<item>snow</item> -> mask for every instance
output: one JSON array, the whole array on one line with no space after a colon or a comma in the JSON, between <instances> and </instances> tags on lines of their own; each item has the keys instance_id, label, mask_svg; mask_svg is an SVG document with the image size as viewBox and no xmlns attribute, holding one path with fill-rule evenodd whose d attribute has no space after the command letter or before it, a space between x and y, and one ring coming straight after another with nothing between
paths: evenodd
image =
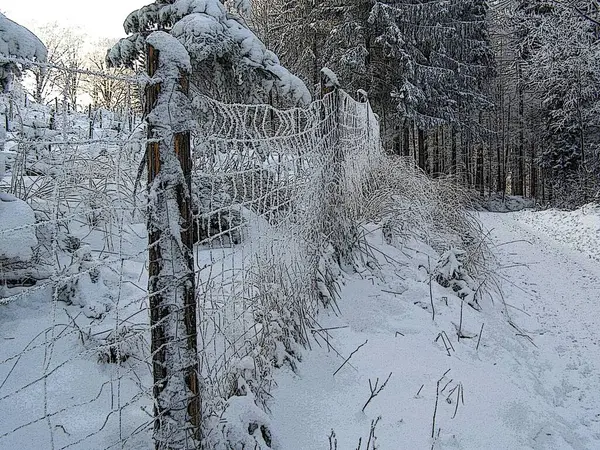
<instances>
[{"instance_id":1,"label":"snow","mask_svg":"<svg viewBox=\"0 0 600 450\"><path fill-rule=\"evenodd\" d=\"M15 64L11 62L3 61L1 57L9 57L32 61L45 62L47 55L47 50L43 43L31 32L26 28L12 21L0 12L0 88L0 92L9 90L12 77L19 72Z\"/></svg>"},{"instance_id":2,"label":"snow","mask_svg":"<svg viewBox=\"0 0 600 450\"><path fill-rule=\"evenodd\" d=\"M8 154L8 152L3 152L5 151L0 150L0 182L2 181L5 175L6 171L6 161ZM0 128L0 143L4 143L3 137L2 135L2 131Z\"/></svg>"},{"instance_id":3,"label":"snow","mask_svg":"<svg viewBox=\"0 0 600 450\"><path fill-rule=\"evenodd\" d=\"M544 234L568 248L581 252L600 262L600 205L591 203L581 207L574 211L565 211L554 209L536 212L530 211L523 211L515 216L519 221L536 231Z\"/></svg>"},{"instance_id":4,"label":"snow","mask_svg":"<svg viewBox=\"0 0 600 450\"><path fill-rule=\"evenodd\" d=\"M462 337L459 341L457 334L461 314L460 301L453 292L434 283L431 291L437 318L432 322L428 278L421 268L436 252L416 241L399 249L385 244L382 235L374 231L369 241L390 258L379 258L380 270L347 275L338 304L342 315L322 311L312 331L318 344L305 353L296 373L289 369L279 372L273 401L269 405L283 448L292 450L328 448L328 438L334 429L338 448L357 448L360 436L365 445L372 420L380 416L375 433L379 449L449 448L472 449L600 449L600 338L597 309L600 270L579 252L564 249L560 243L521 224L519 215L482 213L481 218L499 262L497 270L503 286L504 299L487 297L480 312L463 305ZM381 383L392 373L386 388L361 411L369 396L369 381ZM435 416L434 440L431 433L437 392L441 392ZM366 342L337 374L333 375L353 351ZM452 347L442 342L447 336Z\"/></svg>"},{"instance_id":5,"label":"snow","mask_svg":"<svg viewBox=\"0 0 600 450\"><path fill-rule=\"evenodd\" d=\"M46 61L47 51L44 45L34 34L24 27L7 18L4 14L0 13L0 55L32 60L42 62Z\"/></svg>"},{"instance_id":6,"label":"snow","mask_svg":"<svg viewBox=\"0 0 600 450\"><path fill-rule=\"evenodd\" d=\"M337 75L330 69L326 67L325 67L321 69L321 74L325 77L326 81L326 87L339 87L340 85ZM365 93L366 92L361 90L361 94Z\"/></svg>"},{"instance_id":7,"label":"snow","mask_svg":"<svg viewBox=\"0 0 600 450\"><path fill-rule=\"evenodd\" d=\"M276 55L267 49L260 39L245 25L241 19L227 12L223 4L218 0L177 0L173 3L160 6L149 5L131 13L124 23L126 33L137 33L158 21L172 23L171 33L185 46L192 58L192 63L198 63L227 55L233 56L238 64L248 70L261 69L256 73L262 77L266 71L273 80L273 84L263 83L263 87L274 86L281 95L289 96L294 102L307 105L311 99L310 93L303 82L281 65ZM112 64L128 64L139 48L138 41L135 36L121 40L109 53ZM245 10L247 6L245 1L238 1L235 5Z\"/></svg>"},{"instance_id":8,"label":"snow","mask_svg":"<svg viewBox=\"0 0 600 450\"><path fill-rule=\"evenodd\" d=\"M35 232L35 216L34 212L26 202L18 199L10 194L0 191L0 261L4 259L20 261L22 262L29 261L33 255L33 249L37 244L37 240Z\"/></svg>"},{"instance_id":9,"label":"snow","mask_svg":"<svg viewBox=\"0 0 600 450\"><path fill-rule=\"evenodd\" d=\"M495 193L493 194L483 202L482 207L486 210L492 212L504 212L519 211L528 208L533 208L535 204L534 200L522 197L523 196L516 196L504 195Z\"/></svg>"},{"instance_id":10,"label":"snow","mask_svg":"<svg viewBox=\"0 0 600 450\"><path fill-rule=\"evenodd\" d=\"M486 275L503 286L503 293L481 291L466 262L470 256L457 246L461 239L432 238L433 224L416 224L410 208L426 208L411 196L397 219L400 231L386 223L362 223L371 252L344 273L331 263L334 248L319 240L310 242L252 210L252 201L217 207L236 211L241 217L239 244L218 248L219 239L195 246L195 275L201 297L200 370L208 393L205 404L210 428L208 448L326 449L333 429L340 450L366 443L371 425L376 421L377 448L390 450L421 448L502 449L600 449L600 364L597 304L600 270L589 261L600 254L600 209L592 204L573 212L551 211L480 215L497 260ZM0 448L150 448L152 444L152 376L150 367L147 293L146 228L130 206L122 209L121 191L97 200L110 202L112 218L86 223L92 202L77 190L79 180L70 185L54 184L70 196L68 234L58 227L58 248L66 236L82 244L77 250L52 249L58 265L52 279L29 290L3 286L0 295L13 296L0 303L0 338L9 344L0 347ZM153 5L130 17L132 27L155 20L157 14L174 19L173 35L154 31L147 40L161 52L161 66L153 81L162 83L161 104L149 118L167 140L174 131L190 129L187 99L175 94L179 69L190 70L194 57L208 58L233 49L247 67L265 69L275 76L273 86L300 102L309 100L303 84L279 64L278 58L215 0L179 0L158 11ZM182 298L178 278L184 266L176 200L164 185L182 182L179 166L171 154L148 196L155 207L149 213L150 225L166 229L160 247L163 258L175 266L163 286L166 296ZM36 245L35 217L27 204L0 191L0 257L30 260ZM318 289L323 299L339 307L322 310L306 330L311 348L300 349L290 334L296 311L309 305L306 293ZM55 184L67 174L76 180L84 158L77 159L71 168L44 154L32 167L45 166ZM377 125L368 105L360 105L345 126L358 127L378 142ZM163 402L185 404L187 387L181 376L172 378L160 396ZM366 161L348 168L347 191L358 197ZM195 355L173 345L169 350L175 373L195 361ZM67 114L70 138L87 129L85 118ZM71 151L95 159L110 146L81 145ZM341 296L337 301L322 275L334 269ZM23 124L45 123L46 107L39 117L27 110ZM142 49L139 38L122 42L122 52ZM166 328L170 337L187 335L180 322ZM174 120L176 129L166 127L169 108L184 112ZM526 207L524 199L511 198L502 210ZM328 247L317 262L307 245ZM104 167L135 171L119 155L118 164ZM310 201L318 192L301 185L300 194ZM365 137L354 139L352 151L363 152ZM184 407L172 415L177 422L185 421ZM282 282L292 264L303 267ZM382 386L386 386L370 400L370 386ZM264 170L275 164L272 156L261 163ZM109 137L111 130L95 129L101 138ZM183 442L186 430L173 430ZM301 149L285 141L288 152ZM335 83L335 75L325 68L326 76ZM240 115L239 126L252 116ZM28 187L35 177L22 177ZM121 186L114 176L107 184Z\"/></svg>"},{"instance_id":11,"label":"snow","mask_svg":"<svg viewBox=\"0 0 600 450\"><path fill-rule=\"evenodd\" d=\"M174 66L175 67L187 71L191 71L191 66L189 54L183 45L176 39L169 34L163 31L156 31L147 36L147 43L159 51L159 59L160 63L168 67Z\"/></svg>"}]
</instances>

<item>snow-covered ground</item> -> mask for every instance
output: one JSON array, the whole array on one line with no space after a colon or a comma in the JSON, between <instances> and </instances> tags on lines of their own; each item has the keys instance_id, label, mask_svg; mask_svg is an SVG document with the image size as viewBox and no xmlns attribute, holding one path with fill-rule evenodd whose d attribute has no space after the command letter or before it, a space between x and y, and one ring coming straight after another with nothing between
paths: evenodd
<instances>
[{"instance_id":1,"label":"snow-covered ground","mask_svg":"<svg viewBox=\"0 0 600 450\"><path fill-rule=\"evenodd\" d=\"M522 211L516 216L521 223L525 223L534 230L546 235L568 247L583 253L594 259L600 261L600 205L591 203L584 206L574 211L564 211L553 209L542 211Z\"/></svg>"},{"instance_id":2,"label":"snow-covered ground","mask_svg":"<svg viewBox=\"0 0 600 450\"><path fill-rule=\"evenodd\" d=\"M563 222L583 221L584 212L565 214L557 212L504 214L482 213L481 218L499 262L496 272L502 284L503 296L486 297L480 313L465 305L462 318L462 334L469 336L458 340L457 329L460 323L460 299L433 282L431 295L436 313L432 321L426 255L435 256L426 246L415 244L399 249L384 244L381 234L373 233L371 241L383 253L379 254L380 270L347 276L339 305L342 314L323 312L313 333L319 345L306 352L296 374L290 370L279 372L271 410L283 450L335 448L356 449L362 436L362 448L366 448L372 421L380 417L374 432L378 449L600 449L600 288L600 269L582 252L570 249L555 239ZM590 242L586 252L599 252L597 229L579 230L578 237L567 242ZM391 373L388 384L365 408L372 388L378 390ZM555 232L523 225L523 220L556 228ZM448 338L451 345L443 343L442 337ZM348 363L342 364L355 351Z\"/></svg>"},{"instance_id":3,"label":"snow-covered ground","mask_svg":"<svg viewBox=\"0 0 600 450\"><path fill-rule=\"evenodd\" d=\"M367 448L372 423L376 426L368 448L395 449L435 448L440 449L600 449L600 317L598 313L600 270L591 258L598 253L598 210L590 206L571 213L555 211L480 214L497 260L495 273L502 286L503 296L493 292L480 300L481 312L463 303L450 288L443 288L428 276L441 255L415 239L403 245L388 245L380 228L369 224L367 236L377 263L362 266L359 272L345 276L337 309L322 310L312 330L312 350L306 349L295 373L287 366L274 372L277 386L268 405L274 440L282 450L343 449ZM134 362L111 366L100 362L96 348L81 346L82 330L72 325L85 322L76 307L47 301L53 293L34 289L30 295L0 307L0 338L6 345L0 346L0 401L4 407L0 427L0 448L44 449L68 445L73 448L107 448L129 435L124 448L144 448L149 442L150 396L137 394L146 391L150 371ZM102 293L97 282L90 289L112 301L141 297L145 280L143 261L144 234L142 228L125 233L122 252L136 256L123 268L121 288L116 274L101 270ZM131 316L144 322L144 312L131 302ZM98 332L111 329L111 324L100 321L91 327ZM89 239L92 251L103 246L101 239ZM579 233L562 233L572 224L578 226ZM369 402L371 388L375 392L385 385Z\"/></svg>"}]
</instances>

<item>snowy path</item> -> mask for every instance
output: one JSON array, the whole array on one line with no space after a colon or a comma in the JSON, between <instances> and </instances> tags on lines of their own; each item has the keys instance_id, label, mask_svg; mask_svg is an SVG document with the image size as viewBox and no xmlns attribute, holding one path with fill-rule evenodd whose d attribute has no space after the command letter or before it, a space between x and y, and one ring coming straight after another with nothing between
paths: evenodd
<instances>
[{"instance_id":1,"label":"snowy path","mask_svg":"<svg viewBox=\"0 0 600 450\"><path fill-rule=\"evenodd\" d=\"M279 371L271 409L274 429L279 438L281 448L287 450L329 449L328 437L334 428L339 450L356 449L361 436L364 450L372 420L381 415L375 434L380 449L490 449L600 449L600 270L586 255L567 249L518 222L518 214L482 214L499 260L507 312L500 297L482 302L482 313L465 306L463 313L463 330L465 334L477 335L484 324L480 347L476 348L478 338L457 340L456 327L460 317L460 300L445 289L434 284L432 294L436 311L435 322L431 318L428 276L419 265L428 266L427 255L433 256L431 249L423 248L399 250L384 244L378 236L371 243L396 261L389 264L381 257L381 270L348 277L342 291L341 317L330 312L321 314L319 324L322 328L341 327L329 331L329 350L323 338L312 352L306 352L297 374L289 370ZM392 371L392 376L384 390L361 411L369 396L369 381L382 383ZM364 345L337 374L332 376L347 356L366 340ZM447 351L438 336L443 331L449 338L453 346ZM457 395L461 389L465 400L457 404Z\"/></svg>"},{"instance_id":2,"label":"snowy path","mask_svg":"<svg viewBox=\"0 0 600 450\"><path fill-rule=\"evenodd\" d=\"M497 247L497 254L504 266L520 263L527 267L516 267L504 270L503 275L514 284L505 283L506 297L515 303L520 302L522 309L530 314L530 318L521 314L516 320L526 328L530 326L534 341L539 348L539 361L546 360L548 367L540 366L540 382L554 390L553 400L558 410L565 416L573 415L578 421L584 434L589 433L600 440L600 265L588 256L588 252L599 254L600 248L587 247L585 254L574 250L565 242L559 242L529 227L519 220L521 215L484 215L482 219L487 228L492 230L492 239L497 243L522 240ZM599 230L594 230L596 239L590 239L590 244L596 244ZM585 447L600 448L600 441ZM546 224L546 228L552 228L552 222ZM585 240L586 233L580 233L581 237Z\"/></svg>"}]
</instances>

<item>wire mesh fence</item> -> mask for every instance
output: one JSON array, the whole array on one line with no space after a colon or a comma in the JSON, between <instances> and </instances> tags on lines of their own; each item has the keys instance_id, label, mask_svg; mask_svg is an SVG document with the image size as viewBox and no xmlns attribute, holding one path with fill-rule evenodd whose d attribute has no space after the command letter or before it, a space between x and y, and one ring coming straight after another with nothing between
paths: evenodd
<instances>
[{"instance_id":1,"label":"wire mesh fence","mask_svg":"<svg viewBox=\"0 0 600 450\"><path fill-rule=\"evenodd\" d=\"M148 294L147 191L136 187L148 141L143 124L131 124L130 115L105 111L101 125L89 112L67 111L66 102L44 107L15 96L2 98L6 118L12 108L3 154L8 166L0 186L0 344L0 448L150 448L155 411L149 299ZM358 235L353 223L360 219L368 170L382 158L378 122L367 101L358 101L339 89L303 108L280 110L268 105L227 104L193 92L192 179L195 284L198 313L198 362L202 397L203 439L206 448L260 442L270 446L268 418L259 406L268 407L273 367L297 364L301 346L309 343L317 307L335 300L336 270L348 261ZM141 84L142 77L125 80Z\"/></svg>"}]
</instances>

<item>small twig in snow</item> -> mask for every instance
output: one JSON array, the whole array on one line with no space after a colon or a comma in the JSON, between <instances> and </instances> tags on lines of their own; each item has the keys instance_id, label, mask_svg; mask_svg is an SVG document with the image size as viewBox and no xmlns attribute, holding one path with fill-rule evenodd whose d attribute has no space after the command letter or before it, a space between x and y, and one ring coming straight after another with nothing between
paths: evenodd
<instances>
[{"instance_id":1,"label":"small twig in snow","mask_svg":"<svg viewBox=\"0 0 600 450\"><path fill-rule=\"evenodd\" d=\"M435 426L437 410L439 398L440 391L439 386L440 388L440 383L445 376L449 373L451 369L448 369L438 380L436 384L436 396L434 410L432 420L432 426L431 437L435 439Z\"/></svg>"},{"instance_id":2,"label":"small twig in snow","mask_svg":"<svg viewBox=\"0 0 600 450\"><path fill-rule=\"evenodd\" d=\"M430 257L428 255L428 263L429 269L428 267L429 281L429 288L430 300L432 311L432 319L434 322L435 318L435 310L433 301L432 286L432 277L430 261Z\"/></svg>"},{"instance_id":3,"label":"small twig in snow","mask_svg":"<svg viewBox=\"0 0 600 450\"><path fill-rule=\"evenodd\" d=\"M348 357L342 364L333 374L334 377L344 366L358 350L366 344L367 344L368 340L367 338L367 340L356 348Z\"/></svg>"},{"instance_id":4,"label":"small twig in snow","mask_svg":"<svg viewBox=\"0 0 600 450\"><path fill-rule=\"evenodd\" d=\"M371 421L371 425L367 444L366 449L367 450L368 450L371 445L371 449L374 450L376 449L375 443L376 441L375 430L378 423L382 416L378 416L377 418Z\"/></svg>"},{"instance_id":5,"label":"small twig in snow","mask_svg":"<svg viewBox=\"0 0 600 450\"><path fill-rule=\"evenodd\" d=\"M432 426L431 437L435 439L435 426L437 410L439 397L439 386L441 379L441 378L437 381L436 386L436 396L434 409L432 421Z\"/></svg>"},{"instance_id":6,"label":"small twig in snow","mask_svg":"<svg viewBox=\"0 0 600 450\"><path fill-rule=\"evenodd\" d=\"M458 336L458 342L460 342L462 331L463 313L464 300L461 300L460 313L460 317L458 330L457 334Z\"/></svg>"},{"instance_id":7,"label":"small twig in snow","mask_svg":"<svg viewBox=\"0 0 600 450\"><path fill-rule=\"evenodd\" d=\"M332 428L331 433L329 436L329 450L337 450L337 438L335 433L333 429Z\"/></svg>"},{"instance_id":8,"label":"small twig in snow","mask_svg":"<svg viewBox=\"0 0 600 450\"><path fill-rule=\"evenodd\" d=\"M397 292L383 289L380 290L383 292L384 292L396 295L402 295L402 293L401 292Z\"/></svg>"},{"instance_id":9,"label":"small twig in snow","mask_svg":"<svg viewBox=\"0 0 600 450\"><path fill-rule=\"evenodd\" d=\"M477 351L479 347L482 334L484 326L484 323L482 323L482 324L479 335L477 343L476 350Z\"/></svg>"},{"instance_id":10,"label":"small twig in snow","mask_svg":"<svg viewBox=\"0 0 600 450\"><path fill-rule=\"evenodd\" d=\"M373 385L371 379L369 379L369 384L371 393L369 398L365 404L362 408L362 413L370 402L384 389L392 375L392 371L390 373L383 384L379 387L378 388L379 382L379 378L376 379L375 385Z\"/></svg>"}]
</instances>

